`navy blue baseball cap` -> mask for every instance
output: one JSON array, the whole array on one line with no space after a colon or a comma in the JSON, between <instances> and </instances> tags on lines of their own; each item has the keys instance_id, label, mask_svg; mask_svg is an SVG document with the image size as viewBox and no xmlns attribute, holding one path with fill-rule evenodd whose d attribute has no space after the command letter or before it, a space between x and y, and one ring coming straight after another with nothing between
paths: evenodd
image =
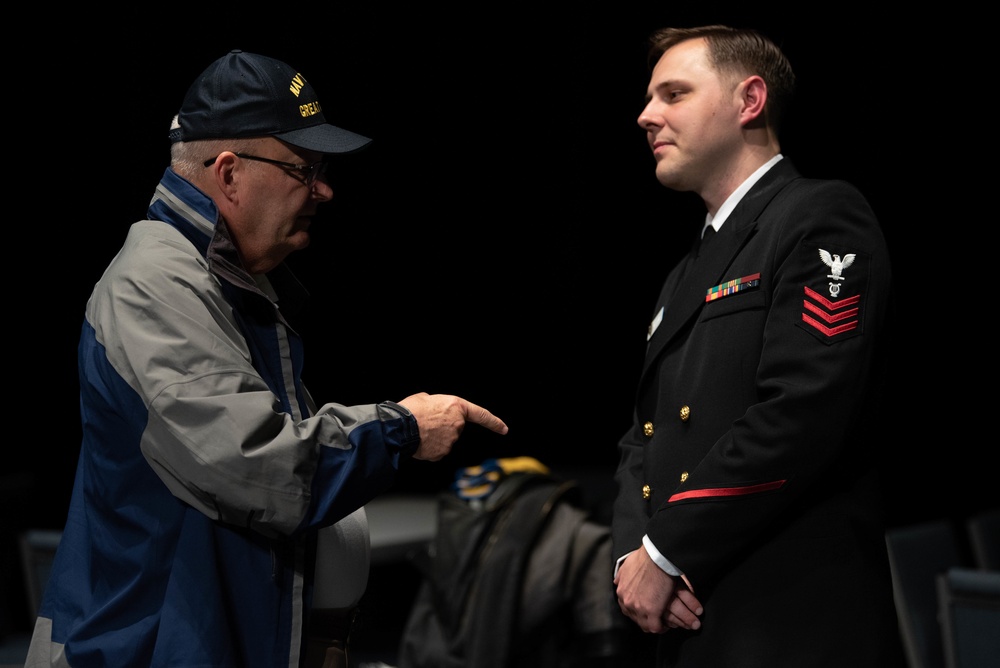
<instances>
[{"instance_id":1,"label":"navy blue baseball cap","mask_svg":"<svg viewBox=\"0 0 1000 668\"><path fill-rule=\"evenodd\" d=\"M207 139L223 139L265 136L273 136L291 145L327 154L351 153L369 145L371 139L327 123L315 91L302 74L284 62L268 57L239 50L234 50L210 64L188 89L180 110L171 125L169 136L171 142Z\"/></svg>"}]
</instances>

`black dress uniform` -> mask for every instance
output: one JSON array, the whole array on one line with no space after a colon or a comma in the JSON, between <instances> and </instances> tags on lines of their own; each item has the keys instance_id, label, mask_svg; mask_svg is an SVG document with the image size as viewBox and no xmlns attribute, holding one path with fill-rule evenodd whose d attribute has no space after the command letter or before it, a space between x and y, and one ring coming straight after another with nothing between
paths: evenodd
<instances>
[{"instance_id":1,"label":"black dress uniform","mask_svg":"<svg viewBox=\"0 0 1000 668\"><path fill-rule=\"evenodd\" d=\"M643 535L690 579L705 610L699 631L671 630L657 637L657 665L689 668L874 667L900 666L899 639L881 514L879 485L880 443L870 429L877 407L891 285L891 267L884 238L872 209L858 190L846 182L805 179L786 157L775 164L743 197L709 245L685 258L669 274L655 309L635 403L634 424L621 440L613 530L615 557L642 547Z\"/></svg>"}]
</instances>

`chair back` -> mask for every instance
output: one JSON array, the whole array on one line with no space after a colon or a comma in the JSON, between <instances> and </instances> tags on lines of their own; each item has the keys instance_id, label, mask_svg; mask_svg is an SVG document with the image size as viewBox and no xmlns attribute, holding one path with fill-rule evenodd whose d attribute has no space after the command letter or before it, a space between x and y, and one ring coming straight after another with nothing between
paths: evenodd
<instances>
[{"instance_id":1,"label":"chair back","mask_svg":"<svg viewBox=\"0 0 1000 668\"><path fill-rule=\"evenodd\" d=\"M910 668L945 668L941 625L938 619L938 604L935 578L950 568L969 565L969 558L954 524L948 520L935 520L906 526L891 528L885 533L892 574L894 594L902 641Z\"/></svg>"}]
</instances>

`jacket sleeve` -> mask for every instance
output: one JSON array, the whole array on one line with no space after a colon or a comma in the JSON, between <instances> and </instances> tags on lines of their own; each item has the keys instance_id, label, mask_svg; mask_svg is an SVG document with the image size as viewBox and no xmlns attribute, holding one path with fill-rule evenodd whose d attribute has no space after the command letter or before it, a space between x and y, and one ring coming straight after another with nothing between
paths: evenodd
<instances>
[{"instance_id":1,"label":"jacket sleeve","mask_svg":"<svg viewBox=\"0 0 1000 668\"><path fill-rule=\"evenodd\" d=\"M612 560L610 565L613 573L615 562L623 556L642 546L642 542L648 517L645 501L637 490L641 490L644 483L643 464L643 444L632 435L639 426L637 421L636 426L623 436L618 444L619 461L615 476L615 480L618 491L614 501L612 529Z\"/></svg>"},{"instance_id":2,"label":"jacket sleeve","mask_svg":"<svg viewBox=\"0 0 1000 668\"><path fill-rule=\"evenodd\" d=\"M399 454L413 450L419 437L414 418L404 408L393 403L347 406L332 403L319 406L313 415L299 419L282 410L281 403L252 363L251 353L216 278L208 270L204 260L170 226L150 223L134 226L122 250L100 280L88 304L87 316L107 359L93 362L110 366L140 398L147 411L140 444L147 461L172 493L208 516L274 536L288 535L303 527L330 525L359 507L391 485Z\"/></svg>"}]
</instances>

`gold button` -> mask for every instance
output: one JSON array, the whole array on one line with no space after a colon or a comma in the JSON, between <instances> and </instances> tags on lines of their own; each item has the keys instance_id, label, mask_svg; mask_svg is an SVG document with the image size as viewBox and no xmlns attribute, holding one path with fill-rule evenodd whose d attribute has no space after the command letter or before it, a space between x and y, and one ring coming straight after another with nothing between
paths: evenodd
<instances>
[{"instance_id":1,"label":"gold button","mask_svg":"<svg viewBox=\"0 0 1000 668\"><path fill-rule=\"evenodd\" d=\"M642 495L644 500L648 500L651 496L651 489L649 485L644 485L642 489Z\"/></svg>"},{"instance_id":2,"label":"gold button","mask_svg":"<svg viewBox=\"0 0 1000 668\"><path fill-rule=\"evenodd\" d=\"M647 437L651 437L653 435L654 431L653 423L646 421L643 426L644 435Z\"/></svg>"},{"instance_id":3,"label":"gold button","mask_svg":"<svg viewBox=\"0 0 1000 668\"><path fill-rule=\"evenodd\" d=\"M681 476L680 477L680 481L681 483L685 482L688 478L689 474L688 472L682 472Z\"/></svg>"},{"instance_id":4,"label":"gold button","mask_svg":"<svg viewBox=\"0 0 1000 668\"><path fill-rule=\"evenodd\" d=\"M681 407L680 412L680 417L681 421L685 422L689 419L691 410L689 406L686 405Z\"/></svg>"}]
</instances>

